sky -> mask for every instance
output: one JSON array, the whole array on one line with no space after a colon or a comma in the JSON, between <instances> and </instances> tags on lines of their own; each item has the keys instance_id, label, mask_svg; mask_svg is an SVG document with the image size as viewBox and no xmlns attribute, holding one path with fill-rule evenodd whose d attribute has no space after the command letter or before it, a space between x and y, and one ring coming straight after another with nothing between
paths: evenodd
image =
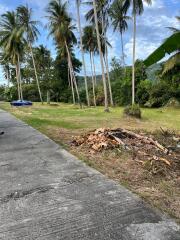
<instances>
[{"instance_id":1,"label":"sky","mask_svg":"<svg viewBox=\"0 0 180 240\"><path fill-rule=\"evenodd\" d=\"M143 15L137 17L137 28L136 51L136 59L144 59L160 45L166 37L167 38L172 32L166 27L179 27L175 16L180 15L180 0L152 0L152 5L150 6L144 3L144 11ZM24 4L28 4L33 10L33 19L41 21L43 26L47 23L46 14L45 10L49 0L0 0L0 15L7 11L15 10L18 5ZM112 48L109 49L109 66L113 57L121 58L121 47L120 36L118 32L114 33L112 27L109 27L107 35L108 39L111 44ZM125 60L127 65L131 65L132 61L132 45L133 41L132 36L132 21L130 20L128 24L128 29L124 36L124 46L126 58ZM39 30L41 34L38 40L35 44L35 46L42 44L48 48L51 52L54 59L56 56L56 52L53 41L52 39L47 37L49 31L42 26ZM76 17L76 11L75 0L68 0L68 8L70 15L73 19L74 23L77 24ZM89 7L83 4L82 4L80 9L81 17L82 27L88 24L85 20L85 15ZM91 73L90 63L88 54L85 54L87 72L89 76ZM97 73L101 72L99 55L98 57L97 55L95 61ZM6 83L4 79L2 69L0 65L0 85ZM81 55L80 50L76 47L75 52L77 58L81 59ZM79 38L78 32L76 31L77 38ZM82 72L79 74L83 74L83 70ZM129 11L129 16L131 13Z\"/></svg>"}]
</instances>

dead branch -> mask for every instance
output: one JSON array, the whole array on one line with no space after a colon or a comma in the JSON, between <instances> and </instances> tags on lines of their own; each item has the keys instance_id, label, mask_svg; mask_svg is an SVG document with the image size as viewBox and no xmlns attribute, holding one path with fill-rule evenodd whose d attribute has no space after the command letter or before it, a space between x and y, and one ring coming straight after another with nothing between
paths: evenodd
<instances>
[{"instance_id":1,"label":"dead branch","mask_svg":"<svg viewBox=\"0 0 180 240\"><path fill-rule=\"evenodd\" d=\"M126 134L130 136L138 139L144 141L144 143L150 144L154 145L161 150L166 154L170 153L169 152L169 150L156 141L155 142L152 138L145 136L140 135L131 131L125 129L121 129L121 132Z\"/></svg>"}]
</instances>

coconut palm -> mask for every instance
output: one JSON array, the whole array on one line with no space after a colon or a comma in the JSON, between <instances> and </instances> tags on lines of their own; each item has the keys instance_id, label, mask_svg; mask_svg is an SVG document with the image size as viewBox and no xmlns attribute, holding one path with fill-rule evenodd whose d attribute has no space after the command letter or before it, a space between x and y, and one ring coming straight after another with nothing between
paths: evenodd
<instances>
[{"instance_id":1,"label":"coconut palm","mask_svg":"<svg viewBox=\"0 0 180 240\"><path fill-rule=\"evenodd\" d=\"M72 25L72 20L69 15L67 11L67 3L62 3L62 1L60 0L51 0L48 5L47 10L48 15L47 17L49 21L48 23L48 27L50 31L49 35L53 36L53 38L57 46L57 47L62 48L63 46L66 50L67 54L67 58L70 74L73 84L74 84L77 96L80 107L82 107L81 104L77 83L72 63L72 58L70 52L71 47L78 42L73 32L76 26Z\"/></svg>"},{"instance_id":2,"label":"coconut palm","mask_svg":"<svg viewBox=\"0 0 180 240\"><path fill-rule=\"evenodd\" d=\"M110 98L111 105L114 105L113 101L111 85L110 77L109 73L108 56L108 50L107 39L106 35L109 24L108 17L108 13L111 0L100 0L96 1L96 8L97 16L99 27L99 31L101 39L101 46L102 45L104 44L104 49L103 53L104 57L104 61L107 75ZM94 8L91 8L86 15L86 19L93 23L95 23L94 10ZM90 5L92 5L92 1L91 1L87 3ZM102 43L103 42L104 40L104 43Z\"/></svg>"},{"instance_id":3,"label":"coconut palm","mask_svg":"<svg viewBox=\"0 0 180 240\"><path fill-rule=\"evenodd\" d=\"M80 37L80 44L82 57L82 61L84 70L84 79L85 83L86 95L87 105L90 106L89 96L88 89L87 79L86 68L84 56L84 53L82 41L82 31L81 27L80 14L80 4L81 0L76 0L77 14L78 26Z\"/></svg>"},{"instance_id":4,"label":"coconut palm","mask_svg":"<svg viewBox=\"0 0 180 240\"><path fill-rule=\"evenodd\" d=\"M152 2L152 0L124 0L124 10L126 14L127 10L131 7L132 4L132 8L133 24L133 55L132 72L132 104L136 103L135 102L135 62L136 44L136 19L137 15L139 15L143 14L144 9L143 2L147 3L149 6Z\"/></svg>"},{"instance_id":5,"label":"coconut palm","mask_svg":"<svg viewBox=\"0 0 180 240\"><path fill-rule=\"evenodd\" d=\"M105 104L105 111L108 112L109 112L108 102L107 87L106 83L105 70L104 68L103 57L101 43L99 29L98 22L97 11L97 7L96 2L97 1L93 0L94 17L95 22L96 30L97 37L98 47L100 58L102 73L102 77L104 90Z\"/></svg>"},{"instance_id":6,"label":"coconut palm","mask_svg":"<svg viewBox=\"0 0 180 240\"><path fill-rule=\"evenodd\" d=\"M18 98L22 100L23 96L21 82L20 60L22 59L23 51L24 47L26 43L25 39L23 37L23 30L18 21L17 14L13 11L11 12L9 11L7 12L1 16L0 27L0 46L2 49L4 56L4 60L8 60L12 62L16 67L16 75L18 90Z\"/></svg>"},{"instance_id":7,"label":"coconut palm","mask_svg":"<svg viewBox=\"0 0 180 240\"><path fill-rule=\"evenodd\" d=\"M71 87L72 95L73 103L75 106L76 101L75 100L74 85L73 80L69 66L68 65L68 80L69 86ZM68 57L66 49L66 47L64 46L60 48L58 48L58 55L62 58L67 59ZM70 51L71 56L72 55L72 51ZM68 64L69 65L69 61Z\"/></svg>"},{"instance_id":8,"label":"coconut palm","mask_svg":"<svg viewBox=\"0 0 180 240\"><path fill-rule=\"evenodd\" d=\"M125 67L125 56L124 51L123 38L123 34L128 28L128 26L127 21L131 19L130 17L125 14L123 5L124 1L125 0L115 0L113 4L112 4L110 9L109 14L112 20L112 24L114 32L118 30L120 32L121 40L121 45L122 59L124 67Z\"/></svg>"},{"instance_id":9,"label":"coconut palm","mask_svg":"<svg viewBox=\"0 0 180 240\"><path fill-rule=\"evenodd\" d=\"M89 53L90 57L91 70L92 80L93 92L94 106L96 106L95 86L96 78L95 73L94 56L95 51L97 51L97 38L96 36L94 27L91 24L90 26L86 26L83 30L83 34L82 38L83 46L84 50Z\"/></svg>"},{"instance_id":10,"label":"coconut palm","mask_svg":"<svg viewBox=\"0 0 180 240\"><path fill-rule=\"evenodd\" d=\"M26 39L28 43L31 54L33 64L35 75L36 80L39 94L39 96L42 104L43 102L42 95L41 93L39 81L37 73L37 71L34 56L33 52L32 45L38 38L39 30L38 32L37 25L41 24L39 22L32 19L32 13L33 15L32 9L27 6L28 5L24 6L22 5L17 8L17 12L20 24L23 26L26 37Z\"/></svg>"}]
</instances>

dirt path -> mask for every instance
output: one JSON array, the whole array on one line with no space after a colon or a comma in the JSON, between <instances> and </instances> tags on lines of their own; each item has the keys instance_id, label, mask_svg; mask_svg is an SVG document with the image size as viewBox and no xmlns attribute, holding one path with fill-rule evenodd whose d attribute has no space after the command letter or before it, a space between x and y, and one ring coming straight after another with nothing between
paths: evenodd
<instances>
[{"instance_id":1,"label":"dirt path","mask_svg":"<svg viewBox=\"0 0 180 240\"><path fill-rule=\"evenodd\" d=\"M176 240L180 239L179 226L172 220L164 216L157 211L153 210L135 195L130 192L121 186L108 179L96 171L86 166L81 162L45 136L34 129L5 112L0 110L0 131L6 131L4 135L0 136L0 240L30 240L34 239L51 240L57 239L70 240L126 240Z\"/></svg>"}]
</instances>

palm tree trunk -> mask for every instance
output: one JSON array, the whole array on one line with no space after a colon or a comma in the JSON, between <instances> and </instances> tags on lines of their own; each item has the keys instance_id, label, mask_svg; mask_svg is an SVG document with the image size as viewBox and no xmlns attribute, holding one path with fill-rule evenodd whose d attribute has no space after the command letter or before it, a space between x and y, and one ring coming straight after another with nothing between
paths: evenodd
<instances>
[{"instance_id":1,"label":"palm tree trunk","mask_svg":"<svg viewBox=\"0 0 180 240\"><path fill-rule=\"evenodd\" d=\"M111 106L115 106L114 105L112 94L111 82L110 77L109 71L108 56L108 52L107 45L105 42L105 63L107 75L108 80L109 92L110 96L110 100Z\"/></svg>"},{"instance_id":2,"label":"palm tree trunk","mask_svg":"<svg viewBox=\"0 0 180 240\"><path fill-rule=\"evenodd\" d=\"M80 108L82 108L82 106L80 98L78 89L76 80L74 72L71 58L70 54L66 41L65 42L66 49L68 56L68 58L70 66L70 70L72 74L72 78L75 86L77 96L79 105L80 105Z\"/></svg>"},{"instance_id":3,"label":"palm tree trunk","mask_svg":"<svg viewBox=\"0 0 180 240\"><path fill-rule=\"evenodd\" d=\"M7 79L7 85L9 89L10 79L9 66L8 64L7 67L6 71Z\"/></svg>"},{"instance_id":4,"label":"palm tree trunk","mask_svg":"<svg viewBox=\"0 0 180 240\"><path fill-rule=\"evenodd\" d=\"M21 100L23 100L23 94L22 87L22 83L21 72L20 65L19 67L19 78L20 88Z\"/></svg>"},{"instance_id":5,"label":"palm tree trunk","mask_svg":"<svg viewBox=\"0 0 180 240\"><path fill-rule=\"evenodd\" d=\"M19 54L17 55L18 57L18 75L19 83L20 95L20 99L23 100L23 94L22 90L21 77L20 64Z\"/></svg>"},{"instance_id":6,"label":"palm tree trunk","mask_svg":"<svg viewBox=\"0 0 180 240\"><path fill-rule=\"evenodd\" d=\"M74 90L73 82L72 71L71 73L70 68L69 57L68 60L68 79L69 87L71 87L73 102L74 106L76 104Z\"/></svg>"},{"instance_id":7,"label":"palm tree trunk","mask_svg":"<svg viewBox=\"0 0 180 240\"><path fill-rule=\"evenodd\" d=\"M70 83L72 92L73 104L75 105L76 104L75 100L75 96L73 82L73 78L70 65L69 58L68 56L68 69L70 76Z\"/></svg>"},{"instance_id":8,"label":"palm tree trunk","mask_svg":"<svg viewBox=\"0 0 180 240\"><path fill-rule=\"evenodd\" d=\"M133 57L132 72L132 106L135 102L135 59L136 47L135 49L136 45L136 15L134 12L133 19Z\"/></svg>"},{"instance_id":9,"label":"palm tree trunk","mask_svg":"<svg viewBox=\"0 0 180 240\"><path fill-rule=\"evenodd\" d=\"M50 92L51 91L47 90L47 104L51 105L50 104Z\"/></svg>"},{"instance_id":10,"label":"palm tree trunk","mask_svg":"<svg viewBox=\"0 0 180 240\"><path fill-rule=\"evenodd\" d=\"M110 101L112 107L114 104L113 102L112 91L110 77L109 73L108 58L108 51L106 39L106 31L104 23L103 12L102 15L102 34L104 34L104 38L105 52L105 57L104 59L106 70L108 82L109 91L110 97Z\"/></svg>"},{"instance_id":11,"label":"palm tree trunk","mask_svg":"<svg viewBox=\"0 0 180 240\"><path fill-rule=\"evenodd\" d=\"M93 0L94 14L95 22L97 37L98 46L99 50L100 58L102 73L102 77L104 90L105 104L105 111L108 112L109 112L108 102L107 89L105 74L104 67L103 58L101 46L100 37L98 25L97 12L96 6L96 2L97 1Z\"/></svg>"},{"instance_id":12,"label":"palm tree trunk","mask_svg":"<svg viewBox=\"0 0 180 240\"><path fill-rule=\"evenodd\" d=\"M124 50L123 38L123 34L124 33L120 32L121 38L121 45L122 57L123 65L125 68L125 63Z\"/></svg>"},{"instance_id":13,"label":"palm tree trunk","mask_svg":"<svg viewBox=\"0 0 180 240\"><path fill-rule=\"evenodd\" d=\"M93 69L95 82L95 87L97 85L96 72L96 70L94 60L94 52L92 52L92 57Z\"/></svg>"},{"instance_id":14,"label":"palm tree trunk","mask_svg":"<svg viewBox=\"0 0 180 240\"><path fill-rule=\"evenodd\" d=\"M80 2L80 0L76 0L77 13L78 25L79 32L80 36L80 44L82 57L82 61L84 70L84 79L85 83L86 95L87 105L90 106L90 103L88 89L87 78L86 67L85 63L84 52L82 40L82 31L81 27L80 14L79 8Z\"/></svg>"},{"instance_id":15,"label":"palm tree trunk","mask_svg":"<svg viewBox=\"0 0 180 240\"><path fill-rule=\"evenodd\" d=\"M39 81L37 74L36 64L35 63L34 56L31 43L29 43L31 54L32 59L33 63L34 70L35 74L36 81L38 89L40 100L43 105L42 93L41 95L41 93Z\"/></svg>"},{"instance_id":16,"label":"palm tree trunk","mask_svg":"<svg viewBox=\"0 0 180 240\"><path fill-rule=\"evenodd\" d=\"M101 10L102 26L102 35L104 35L104 45L105 47L104 60L106 70L108 86L109 91L110 101L111 106L115 105L114 104L113 102L112 91L110 77L109 73L108 58L108 51L106 39L106 31L104 21L103 13ZM105 76L106 78L106 75Z\"/></svg>"},{"instance_id":17,"label":"palm tree trunk","mask_svg":"<svg viewBox=\"0 0 180 240\"><path fill-rule=\"evenodd\" d=\"M96 106L96 101L95 88L95 84L93 71L93 67L92 64L93 66L92 59L92 53L90 50L90 58L91 68L92 80L93 92L94 106Z\"/></svg>"},{"instance_id":18,"label":"palm tree trunk","mask_svg":"<svg viewBox=\"0 0 180 240\"><path fill-rule=\"evenodd\" d=\"M16 64L16 77L18 90L18 100L22 99L21 98L20 90L19 81L18 67L18 64Z\"/></svg>"},{"instance_id":19,"label":"palm tree trunk","mask_svg":"<svg viewBox=\"0 0 180 240\"><path fill-rule=\"evenodd\" d=\"M69 67L68 65L68 82L69 88L71 85L70 76Z\"/></svg>"}]
</instances>

